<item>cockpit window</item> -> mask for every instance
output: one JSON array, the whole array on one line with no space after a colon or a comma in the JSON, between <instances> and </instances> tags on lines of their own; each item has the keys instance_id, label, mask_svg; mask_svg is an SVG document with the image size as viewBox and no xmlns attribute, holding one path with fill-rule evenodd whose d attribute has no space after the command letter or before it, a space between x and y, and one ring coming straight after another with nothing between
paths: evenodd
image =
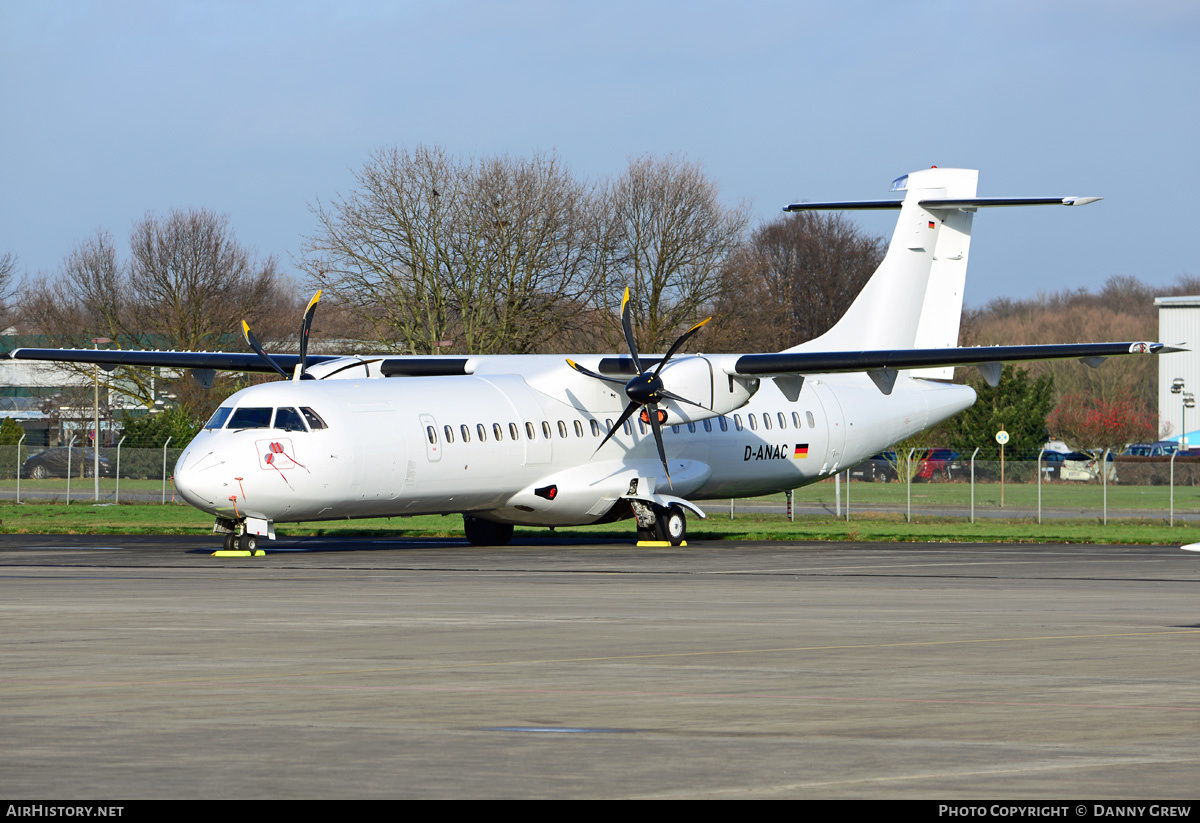
<instances>
[{"instance_id":1,"label":"cockpit window","mask_svg":"<svg viewBox=\"0 0 1200 823\"><path fill-rule=\"evenodd\" d=\"M242 407L235 410L230 418L228 425L229 429L269 428L273 411L271 407Z\"/></svg>"},{"instance_id":2,"label":"cockpit window","mask_svg":"<svg viewBox=\"0 0 1200 823\"><path fill-rule=\"evenodd\" d=\"M328 427L324 420L312 409L307 407L302 407L300 410L308 424L311 430L327 429Z\"/></svg>"},{"instance_id":3,"label":"cockpit window","mask_svg":"<svg viewBox=\"0 0 1200 823\"><path fill-rule=\"evenodd\" d=\"M299 414L294 408L286 407L281 407L276 410L274 424L274 428L289 431L307 431Z\"/></svg>"},{"instance_id":4,"label":"cockpit window","mask_svg":"<svg viewBox=\"0 0 1200 823\"><path fill-rule=\"evenodd\" d=\"M221 429L233 410L232 407L219 407L216 411L205 425L204 429Z\"/></svg>"}]
</instances>

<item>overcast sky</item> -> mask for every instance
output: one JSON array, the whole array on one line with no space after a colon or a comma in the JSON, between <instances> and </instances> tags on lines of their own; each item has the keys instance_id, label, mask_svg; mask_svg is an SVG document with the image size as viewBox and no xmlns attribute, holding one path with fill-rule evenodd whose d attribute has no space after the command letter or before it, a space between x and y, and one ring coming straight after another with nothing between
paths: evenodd
<instances>
[{"instance_id":1,"label":"overcast sky","mask_svg":"<svg viewBox=\"0 0 1200 823\"><path fill-rule=\"evenodd\" d=\"M580 176L597 179L621 173L629 156L673 154L701 162L730 205L750 202L756 221L773 219L782 205L799 200L884 198L893 177L932 164L980 169L980 195L1103 195L1105 201L1083 208L986 210L976 218L966 300L975 306L997 296L1028 297L1043 289L1097 287L1112 274L1132 274L1157 285L1199 272L1196 191L1200 176L1200 3L1184 0L836 2L341 2L0 1L0 253L15 252L25 270L54 272L73 245L103 227L122 242L144 214L198 206L228 214L239 240L290 265L304 235L315 228L309 205L350 190L353 171L379 146L437 144L462 155L555 153ZM862 217L868 231L890 234L894 214Z\"/></svg>"}]
</instances>

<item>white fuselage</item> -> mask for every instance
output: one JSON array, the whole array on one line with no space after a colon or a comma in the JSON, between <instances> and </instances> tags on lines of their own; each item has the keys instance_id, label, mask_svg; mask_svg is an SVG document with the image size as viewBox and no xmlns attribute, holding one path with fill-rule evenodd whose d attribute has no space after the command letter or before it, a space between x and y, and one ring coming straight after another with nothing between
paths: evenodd
<instances>
[{"instance_id":1,"label":"white fuselage","mask_svg":"<svg viewBox=\"0 0 1200 823\"><path fill-rule=\"evenodd\" d=\"M188 503L222 518L286 522L461 512L508 524L580 525L603 519L637 478L665 493L690 500L759 495L802 486L838 472L971 405L976 394L968 387L900 377L887 396L863 373L807 376L796 401L789 401L770 378L735 413L678 423L704 415L693 407L670 406L663 432L671 479L665 477L649 427L634 418L597 452L597 447L628 401L615 388L573 372L559 356L481 358L470 375L380 378L366 368L328 380L281 381L243 389L224 402L223 409L311 409L328 426L225 428L203 430L176 462L175 485ZM277 422L285 415L259 416Z\"/></svg>"}]
</instances>

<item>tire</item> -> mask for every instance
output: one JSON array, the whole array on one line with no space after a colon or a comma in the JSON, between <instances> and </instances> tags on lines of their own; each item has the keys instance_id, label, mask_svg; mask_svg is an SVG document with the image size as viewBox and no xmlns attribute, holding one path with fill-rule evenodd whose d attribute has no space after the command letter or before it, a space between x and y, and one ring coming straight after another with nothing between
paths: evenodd
<instances>
[{"instance_id":1,"label":"tire","mask_svg":"<svg viewBox=\"0 0 1200 823\"><path fill-rule=\"evenodd\" d=\"M41 480L49 477L49 472L47 468L44 464L39 463L36 464L30 469L29 476L33 479Z\"/></svg>"},{"instance_id":2,"label":"tire","mask_svg":"<svg viewBox=\"0 0 1200 823\"><path fill-rule=\"evenodd\" d=\"M223 539L223 548L227 551L232 551L236 549L238 536L234 534L226 534Z\"/></svg>"},{"instance_id":3,"label":"tire","mask_svg":"<svg viewBox=\"0 0 1200 823\"><path fill-rule=\"evenodd\" d=\"M681 507L674 505L666 510L657 511L658 517L656 523L656 532L660 540L666 541L675 547L680 545L686 540L686 515Z\"/></svg>"},{"instance_id":4,"label":"tire","mask_svg":"<svg viewBox=\"0 0 1200 823\"><path fill-rule=\"evenodd\" d=\"M500 524L474 517L464 515L464 528L465 536L472 545L479 546L501 546L509 543L513 535L514 527L510 524Z\"/></svg>"},{"instance_id":5,"label":"tire","mask_svg":"<svg viewBox=\"0 0 1200 823\"><path fill-rule=\"evenodd\" d=\"M241 536L238 540L238 548L243 551L248 551L253 553L257 548L257 536L247 533Z\"/></svg>"}]
</instances>

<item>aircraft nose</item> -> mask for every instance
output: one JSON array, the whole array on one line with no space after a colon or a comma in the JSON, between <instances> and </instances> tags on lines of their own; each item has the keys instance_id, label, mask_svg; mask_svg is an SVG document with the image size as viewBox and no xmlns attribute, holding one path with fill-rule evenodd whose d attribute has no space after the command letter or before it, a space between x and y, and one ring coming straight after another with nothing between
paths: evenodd
<instances>
[{"instance_id":1,"label":"aircraft nose","mask_svg":"<svg viewBox=\"0 0 1200 823\"><path fill-rule=\"evenodd\" d=\"M174 475L174 484L179 495L190 504L205 511L214 511L222 499L222 494L226 485L218 469L225 463L210 451L187 449L180 457L176 465Z\"/></svg>"}]
</instances>

